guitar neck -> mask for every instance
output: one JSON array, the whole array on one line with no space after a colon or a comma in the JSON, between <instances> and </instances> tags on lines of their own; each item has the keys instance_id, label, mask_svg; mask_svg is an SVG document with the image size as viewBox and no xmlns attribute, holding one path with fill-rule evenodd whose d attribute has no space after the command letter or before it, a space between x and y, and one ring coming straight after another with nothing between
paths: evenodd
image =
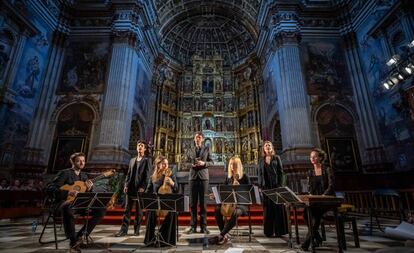
<instances>
[{"instance_id":1,"label":"guitar neck","mask_svg":"<svg viewBox=\"0 0 414 253\"><path fill-rule=\"evenodd\" d=\"M104 178L106 177L104 176L106 175L102 174L90 180L94 183L95 183L95 182Z\"/></svg>"}]
</instances>

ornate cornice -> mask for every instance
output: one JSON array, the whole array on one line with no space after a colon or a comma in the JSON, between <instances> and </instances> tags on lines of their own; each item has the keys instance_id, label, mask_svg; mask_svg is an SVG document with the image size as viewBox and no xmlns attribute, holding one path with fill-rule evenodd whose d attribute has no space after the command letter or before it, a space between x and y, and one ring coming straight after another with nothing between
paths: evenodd
<instances>
[{"instance_id":1,"label":"ornate cornice","mask_svg":"<svg viewBox=\"0 0 414 253\"><path fill-rule=\"evenodd\" d=\"M299 31L297 30L293 31L283 31L276 33L273 42L273 49L275 50L285 45L296 45L300 43L301 39L301 35Z\"/></svg>"}]
</instances>

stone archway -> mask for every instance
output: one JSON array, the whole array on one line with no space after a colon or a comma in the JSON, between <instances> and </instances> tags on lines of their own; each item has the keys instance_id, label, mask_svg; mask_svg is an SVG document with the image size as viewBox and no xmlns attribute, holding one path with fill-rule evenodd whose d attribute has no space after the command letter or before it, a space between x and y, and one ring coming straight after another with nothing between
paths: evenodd
<instances>
[{"instance_id":1,"label":"stone archway","mask_svg":"<svg viewBox=\"0 0 414 253\"><path fill-rule=\"evenodd\" d=\"M55 172L70 167L69 156L75 152L84 152L87 156L89 146L91 141L91 137L95 115L92 109L88 106L82 103L76 103L68 106L61 110L58 115L57 120L49 162L49 172Z\"/></svg>"},{"instance_id":2,"label":"stone archway","mask_svg":"<svg viewBox=\"0 0 414 253\"><path fill-rule=\"evenodd\" d=\"M317 124L319 139L322 148L327 152L330 163L335 172L354 172L359 170L361 164L358 149L354 120L354 118L350 112L344 107L338 104L329 104L321 107L317 112L315 117Z\"/></svg>"}]
</instances>

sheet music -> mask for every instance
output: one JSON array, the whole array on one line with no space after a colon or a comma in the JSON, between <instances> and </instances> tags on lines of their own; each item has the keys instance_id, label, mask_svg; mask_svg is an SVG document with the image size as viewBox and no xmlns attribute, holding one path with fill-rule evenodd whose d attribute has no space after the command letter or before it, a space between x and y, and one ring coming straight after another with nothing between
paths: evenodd
<instances>
[{"instance_id":1,"label":"sheet music","mask_svg":"<svg viewBox=\"0 0 414 253\"><path fill-rule=\"evenodd\" d=\"M253 186L255 199L256 200L256 204L260 204L259 205L261 204L261 200L260 196L259 189L257 186Z\"/></svg>"},{"instance_id":2,"label":"sheet music","mask_svg":"<svg viewBox=\"0 0 414 253\"><path fill-rule=\"evenodd\" d=\"M221 199L219 194L218 191L217 187L215 185L213 188L212 186L212 190L216 203L216 204L220 204L221 203Z\"/></svg>"}]
</instances>

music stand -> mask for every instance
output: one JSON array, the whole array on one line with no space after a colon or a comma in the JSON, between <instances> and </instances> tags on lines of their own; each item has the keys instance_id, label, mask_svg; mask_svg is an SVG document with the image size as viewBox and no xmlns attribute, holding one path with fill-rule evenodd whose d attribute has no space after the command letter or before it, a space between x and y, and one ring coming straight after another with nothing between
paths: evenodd
<instances>
[{"instance_id":1,"label":"music stand","mask_svg":"<svg viewBox=\"0 0 414 253\"><path fill-rule=\"evenodd\" d=\"M81 193L78 193L75 198L71 205L72 210L80 212L85 212L84 217L84 229L82 237L85 239L87 244L89 244L89 238L93 242L92 238L87 234L88 225L90 213L93 210L102 210L102 209L106 210L107 206L113 195L113 192L85 192Z\"/></svg>"},{"instance_id":2,"label":"music stand","mask_svg":"<svg viewBox=\"0 0 414 253\"><path fill-rule=\"evenodd\" d=\"M293 247L292 238L291 224L290 219L290 206L294 206L295 218L295 224L296 222L297 223L296 213L296 207L297 205L302 203L301 199L288 187L280 187L278 188L270 189L261 191L270 199L270 200L276 204L282 204L285 206L286 212L287 221L289 225L288 229L289 237L288 245L291 249ZM295 230L297 242L299 241L298 233L297 224L296 225L295 228L297 229Z\"/></svg>"},{"instance_id":3,"label":"music stand","mask_svg":"<svg viewBox=\"0 0 414 253\"><path fill-rule=\"evenodd\" d=\"M138 195L139 196L138 200L140 201L142 208L147 210L154 211L160 211L162 210L170 212L176 213L184 211L189 211L189 203L188 196L184 196L183 194L177 194L173 193L167 194L163 194L149 193L139 192ZM144 246L157 245L159 248L162 245L166 245L172 247L176 247L176 245L172 245L164 240L160 232L160 215L157 215L157 231L156 231L153 239ZM177 231L178 229L178 222L176 218ZM169 230L171 231L171 226ZM172 226L172 223L169 224ZM178 232L177 235L178 238Z\"/></svg>"},{"instance_id":4,"label":"music stand","mask_svg":"<svg viewBox=\"0 0 414 253\"><path fill-rule=\"evenodd\" d=\"M249 185L220 185L216 187L212 187L213 194L217 204L232 204L245 205L249 207L249 241L251 241L251 236L252 232L251 230L250 209L250 205L255 204L261 204L260 194L257 186Z\"/></svg>"}]
</instances>

